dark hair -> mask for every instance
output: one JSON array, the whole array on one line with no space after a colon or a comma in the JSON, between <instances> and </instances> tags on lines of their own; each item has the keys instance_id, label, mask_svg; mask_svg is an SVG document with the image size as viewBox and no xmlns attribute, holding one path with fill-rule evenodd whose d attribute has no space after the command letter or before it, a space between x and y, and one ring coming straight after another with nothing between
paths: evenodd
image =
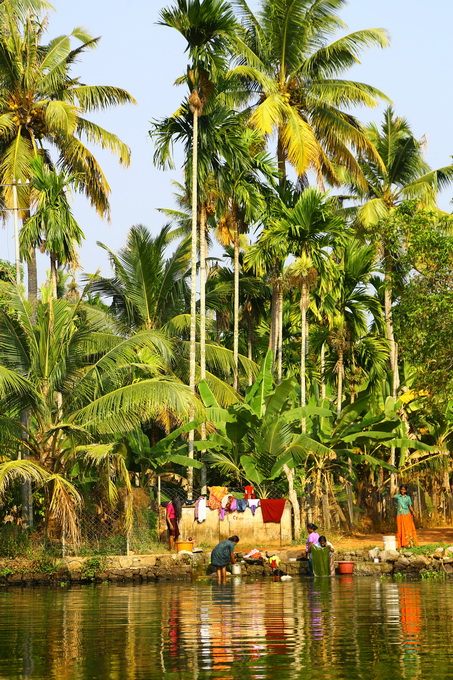
<instances>
[{"instance_id":1,"label":"dark hair","mask_svg":"<svg viewBox=\"0 0 453 680\"><path fill-rule=\"evenodd\" d=\"M310 530L316 531L318 527L313 523L308 523L307 525L307 529L312 529Z\"/></svg>"},{"instance_id":2,"label":"dark hair","mask_svg":"<svg viewBox=\"0 0 453 680\"><path fill-rule=\"evenodd\" d=\"M182 505L180 499L176 496L172 501L173 507L175 511L175 516L178 523L181 519L182 513Z\"/></svg>"},{"instance_id":3,"label":"dark hair","mask_svg":"<svg viewBox=\"0 0 453 680\"><path fill-rule=\"evenodd\" d=\"M228 540L232 542L237 543L239 542L239 537L236 535L233 536L228 539Z\"/></svg>"},{"instance_id":4,"label":"dark hair","mask_svg":"<svg viewBox=\"0 0 453 680\"><path fill-rule=\"evenodd\" d=\"M399 489L400 493L402 489L405 488L407 492L408 490L408 488L406 484L401 484L399 487Z\"/></svg>"},{"instance_id":5,"label":"dark hair","mask_svg":"<svg viewBox=\"0 0 453 680\"><path fill-rule=\"evenodd\" d=\"M319 536L318 542L320 543L323 542L327 543L327 540L325 536Z\"/></svg>"}]
</instances>

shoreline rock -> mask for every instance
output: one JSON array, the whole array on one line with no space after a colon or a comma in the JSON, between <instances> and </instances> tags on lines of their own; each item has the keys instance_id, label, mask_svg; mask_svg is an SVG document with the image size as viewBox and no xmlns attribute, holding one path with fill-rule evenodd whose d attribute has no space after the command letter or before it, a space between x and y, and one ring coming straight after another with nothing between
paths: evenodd
<instances>
[{"instance_id":1,"label":"shoreline rock","mask_svg":"<svg viewBox=\"0 0 453 680\"><path fill-rule=\"evenodd\" d=\"M22 586L114 582L187 581L213 576L214 569L209 566L210 551L205 553L184 553L143 555L92 557L69 557L60 559L35 561L22 559L0 559L0 586L17 585ZM372 550L343 550L335 553L335 562L344 561L353 561L355 576L373 576L402 574L412 577L431 571L444 572L446 576L453 577L453 546L438 549L431 555L415 555L409 551L387 551L376 548ZM281 562L279 568L293 577L309 575L308 561L304 559L294 561L295 553L289 549L280 551ZM240 552L238 556L244 578L263 578L272 576L272 570L268 563L260 564L250 564L242 562Z\"/></svg>"}]
</instances>

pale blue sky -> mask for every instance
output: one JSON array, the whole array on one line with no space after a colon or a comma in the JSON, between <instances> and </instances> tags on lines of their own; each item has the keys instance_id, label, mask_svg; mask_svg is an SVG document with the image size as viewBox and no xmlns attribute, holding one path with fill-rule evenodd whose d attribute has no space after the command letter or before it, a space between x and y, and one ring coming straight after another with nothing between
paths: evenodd
<instances>
[{"instance_id":1,"label":"pale blue sky","mask_svg":"<svg viewBox=\"0 0 453 680\"><path fill-rule=\"evenodd\" d=\"M137 100L137 105L105 112L95 117L98 123L120 136L132 148L132 164L123 170L109 154L95 151L111 185L112 220L110 224L101 221L83 198L75 200L75 214L87 237L81 252L81 264L86 272L93 272L99 267L108 274L106 254L95 245L99 239L115 250L123 245L128 230L133 224L142 223L157 232L165 221L155 208L172 206L172 179L182 179L178 171L161 172L152 166L152 141L148 138L149 120L173 113L184 94L184 90L173 86L173 82L185 69L184 41L173 30L155 25L160 8L170 3L159 0L131 0L127 3L109 0L53 0L56 11L50 15L50 36L69 32L76 26L83 25L94 35L103 37L96 51L86 53L74 70L86 83L115 85L127 89ZM377 86L392 99L397 114L408 118L416 136L426 135L428 143L426 158L431 167L446 165L453 153L453 132L451 123L452 95L450 69L453 53L452 29L453 23L453 0L435 0L430 4L423 0L350 0L342 16L350 30L375 27L387 28L391 36L391 48L369 50L349 77ZM11 224L0 232L1 257L12 260L14 255ZM361 121L379 120L382 109L373 111L363 109L359 114ZM442 197L442 207L448 210L452 190ZM41 271L48 265L41 259Z\"/></svg>"}]
</instances>

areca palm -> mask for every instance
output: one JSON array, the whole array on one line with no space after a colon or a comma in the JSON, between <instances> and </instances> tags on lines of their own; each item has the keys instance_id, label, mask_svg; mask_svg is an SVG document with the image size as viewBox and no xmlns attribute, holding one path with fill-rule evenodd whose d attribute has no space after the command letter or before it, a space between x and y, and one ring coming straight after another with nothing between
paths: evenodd
<instances>
[{"instance_id":1,"label":"areca palm","mask_svg":"<svg viewBox=\"0 0 453 680\"><path fill-rule=\"evenodd\" d=\"M163 9L160 13L160 23L178 31L186 41L190 61L187 74L187 80L190 90L188 105L193 116L192 151L191 155L192 165L191 183L192 199L191 291L190 366L189 383L193 392L195 391L196 369L196 337L197 239L198 193L197 189L198 173L197 157L198 151L198 119L203 110L207 95L212 88L212 82L218 72L223 70L228 48L234 39L237 23L230 6L223 0L176 0L173 7ZM189 444L189 456L193 457L193 433L190 433ZM188 487L192 488L192 480L190 476Z\"/></svg>"},{"instance_id":2,"label":"areca palm","mask_svg":"<svg viewBox=\"0 0 453 680\"><path fill-rule=\"evenodd\" d=\"M230 163L223 167L219 182L222 188L221 211L222 217L218 225L217 232L219 239L223 245L233 245L234 253L234 294L233 307L234 313L233 348L235 365L234 388L238 389L239 322L240 268L239 258L240 252L240 234L246 233L250 224L259 220L265 209L265 195L262 182L259 181L259 175L271 181L275 173L271 160L265 152L259 150L262 143L262 138L251 130L246 129L243 134L243 138L245 154L232 159Z\"/></svg>"},{"instance_id":3,"label":"areca palm","mask_svg":"<svg viewBox=\"0 0 453 680\"><path fill-rule=\"evenodd\" d=\"M339 263L336 269L336 275L332 282L332 290L333 308L328 320L327 341L334 351L337 361L335 369L337 376L337 416L341 413L343 397L343 385L345 369L345 353L363 338L368 332L371 320L379 327L382 323L382 310L379 300L368 292L367 284L375 271L375 254L373 246L363 245L356 240L346 241L345 247L341 248L338 254Z\"/></svg>"},{"instance_id":4,"label":"areca palm","mask_svg":"<svg viewBox=\"0 0 453 680\"><path fill-rule=\"evenodd\" d=\"M307 312L310 302L310 290L315 284L318 275L323 269L327 276L328 266L331 262L328 249L335 244L335 240L344 234L344 218L339 214L335 200L312 187L302 192L294 207L285 211L270 229L270 240L277 244L284 241L288 244L289 253L293 254L297 259L289 268L294 283L300 287L301 333L301 365L300 374L301 396L301 407L306 406L306 340L308 336L307 319Z\"/></svg>"},{"instance_id":5,"label":"areca palm","mask_svg":"<svg viewBox=\"0 0 453 680\"><path fill-rule=\"evenodd\" d=\"M245 0L234 0L246 32L245 40L253 57L244 54L241 64L233 70L233 74L242 76L249 83L252 95L257 94L250 123L268 136L276 131L278 163L282 178L286 176L286 159L293 166L300 177L312 169L321 183L324 177L332 186L339 183L336 166L345 166L360 181L365 182L355 156L356 151L380 161L361 124L346 110L353 105L375 106L385 95L370 85L344 79L344 71L356 64L361 51L372 46L384 47L387 43L386 33L382 28L356 31L329 42L333 35L345 27L338 14L347 0L262 0L260 10L254 15Z\"/></svg>"},{"instance_id":6,"label":"areca palm","mask_svg":"<svg viewBox=\"0 0 453 680\"><path fill-rule=\"evenodd\" d=\"M32 189L32 195L37 207L35 213L25 222L20 234L20 240L23 259L27 259L31 250L37 245L48 252L50 257L51 281L52 294L57 298L57 286L58 270L60 266L67 266L74 270L79 262L76 247L81 245L84 235L72 213L66 193L71 184L71 178L64 173L53 170L44 164L42 157L37 157L31 160L31 167L33 172Z\"/></svg>"},{"instance_id":7,"label":"areca palm","mask_svg":"<svg viewBox=\"0 0 453 680\"><path fill-rule=\"evenodd\" d=\"M432 171L423 159L424 141L415 138L407 121L396 115L390 106L384 113L384 119L380 128L372 123L367 128L367 134L379 154L381 162L377 163L371 159L360 159L360 165L366 180L366 186L359 186L351 178L351 185L362 202L357 215L359 224L377 235L383 261L386 284L385 291L385 309L386 333L390 348L390 362L393 373L397 373L397 366L392 315L392 286L391 281L395 254L385 232L385 222L402 201L414 198L419 208L435 209L438 191L453 182L453 164Z\"/></svg>"},{"instance_id":8,"label":"areca palm","mask_svg":"<svg viewBox=\"0 0 453 680\"><path fill-rule=\"evenodd\" d=\"M77 177L77 189L86 195L99 213L104 216L109 214L109 185L101 168L84 141L98 145L115 153L122 164L129 164L129 149L119 138L85 117L90 112L122 104L133 103L134 99L125 90L110 86L87 85L71 74L72 66L82 53L97 46L98 40L79 28L70 34L54 38L47 44L42 44L48 21L29 14L23 15L6 3L0 16L0 129L1 133L0 154L0 181L4 184L11 184L12 179L24 182L32 176L31 159L41 154L49 164L52 155L56 154L56 165ZM30 206L28 190L22 186L19 190L19 207L28 210ZM11 205L11 187L6 187L5 200ZM80 44L73 48L71 42L77 40ZM34 289L37 283L30 282Z\"/></svg>"}]
</instances>

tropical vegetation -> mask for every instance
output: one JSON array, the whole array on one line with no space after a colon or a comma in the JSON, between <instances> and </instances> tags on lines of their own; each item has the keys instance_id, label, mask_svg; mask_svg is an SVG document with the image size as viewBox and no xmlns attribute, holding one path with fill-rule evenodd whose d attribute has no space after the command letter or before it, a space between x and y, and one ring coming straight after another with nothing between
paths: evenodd
<instances>
[{"instance_id":1,"label":"tropical vegetation","mask_svg":"<svg viewBox=\"0 0 453 680\"><path fill-rule=\"evenodd\" d=\"M161 210L157 226L131 225L125 244L118 252L99 242L108 255L112 273L77 274L83 231L72 211L69 190L82 192L101 215L109 214L108 182L89 147L92 142L115 153L127 165L130 152L118 137L86 119L85 113L135 101L122 88L84 85L74 72L76 59L99 42L79 30L46 43L46 3L6 0L0 4L0 172L5 206L16 189L23 222L20 235L21 257L31 270L27 290L16 282L10 264L0 261L0 515L11 517L11 507L25 509L26 487L33 492L34 517L50 538L78 544L83 526L83 504L104 518L119 517L118 531L129 537L140 492L146 506L162 481L168 494L179 493L190 500L208 485L255 486L261 497L286 496L292 504L295 539L306 520L320 520L326 527L385 526L391 519L389 495L399 481L408 481L420 515L435 523L453 516L453 448L452 311L453 257L452 217L437 207L438 192L451 186L453 165L431 170L424 158L424 142L415 137L407 120L394 113L388 94L346 76L364 49L387 46L386 30L370 29L348 33L340 15L346 0L262 0L255 14L243 0L176 0L159 12L161 30L177 30L186 41L187 71L179 80L188 90L177 112L149 125L158 167L174 167L173 145L182 144L183 158L177 209ZM50 275L38 290L33 255L37 247L49 255ZM381 125L361 122L355 110L387 101Z\"/></svg>"}]
</instances>

